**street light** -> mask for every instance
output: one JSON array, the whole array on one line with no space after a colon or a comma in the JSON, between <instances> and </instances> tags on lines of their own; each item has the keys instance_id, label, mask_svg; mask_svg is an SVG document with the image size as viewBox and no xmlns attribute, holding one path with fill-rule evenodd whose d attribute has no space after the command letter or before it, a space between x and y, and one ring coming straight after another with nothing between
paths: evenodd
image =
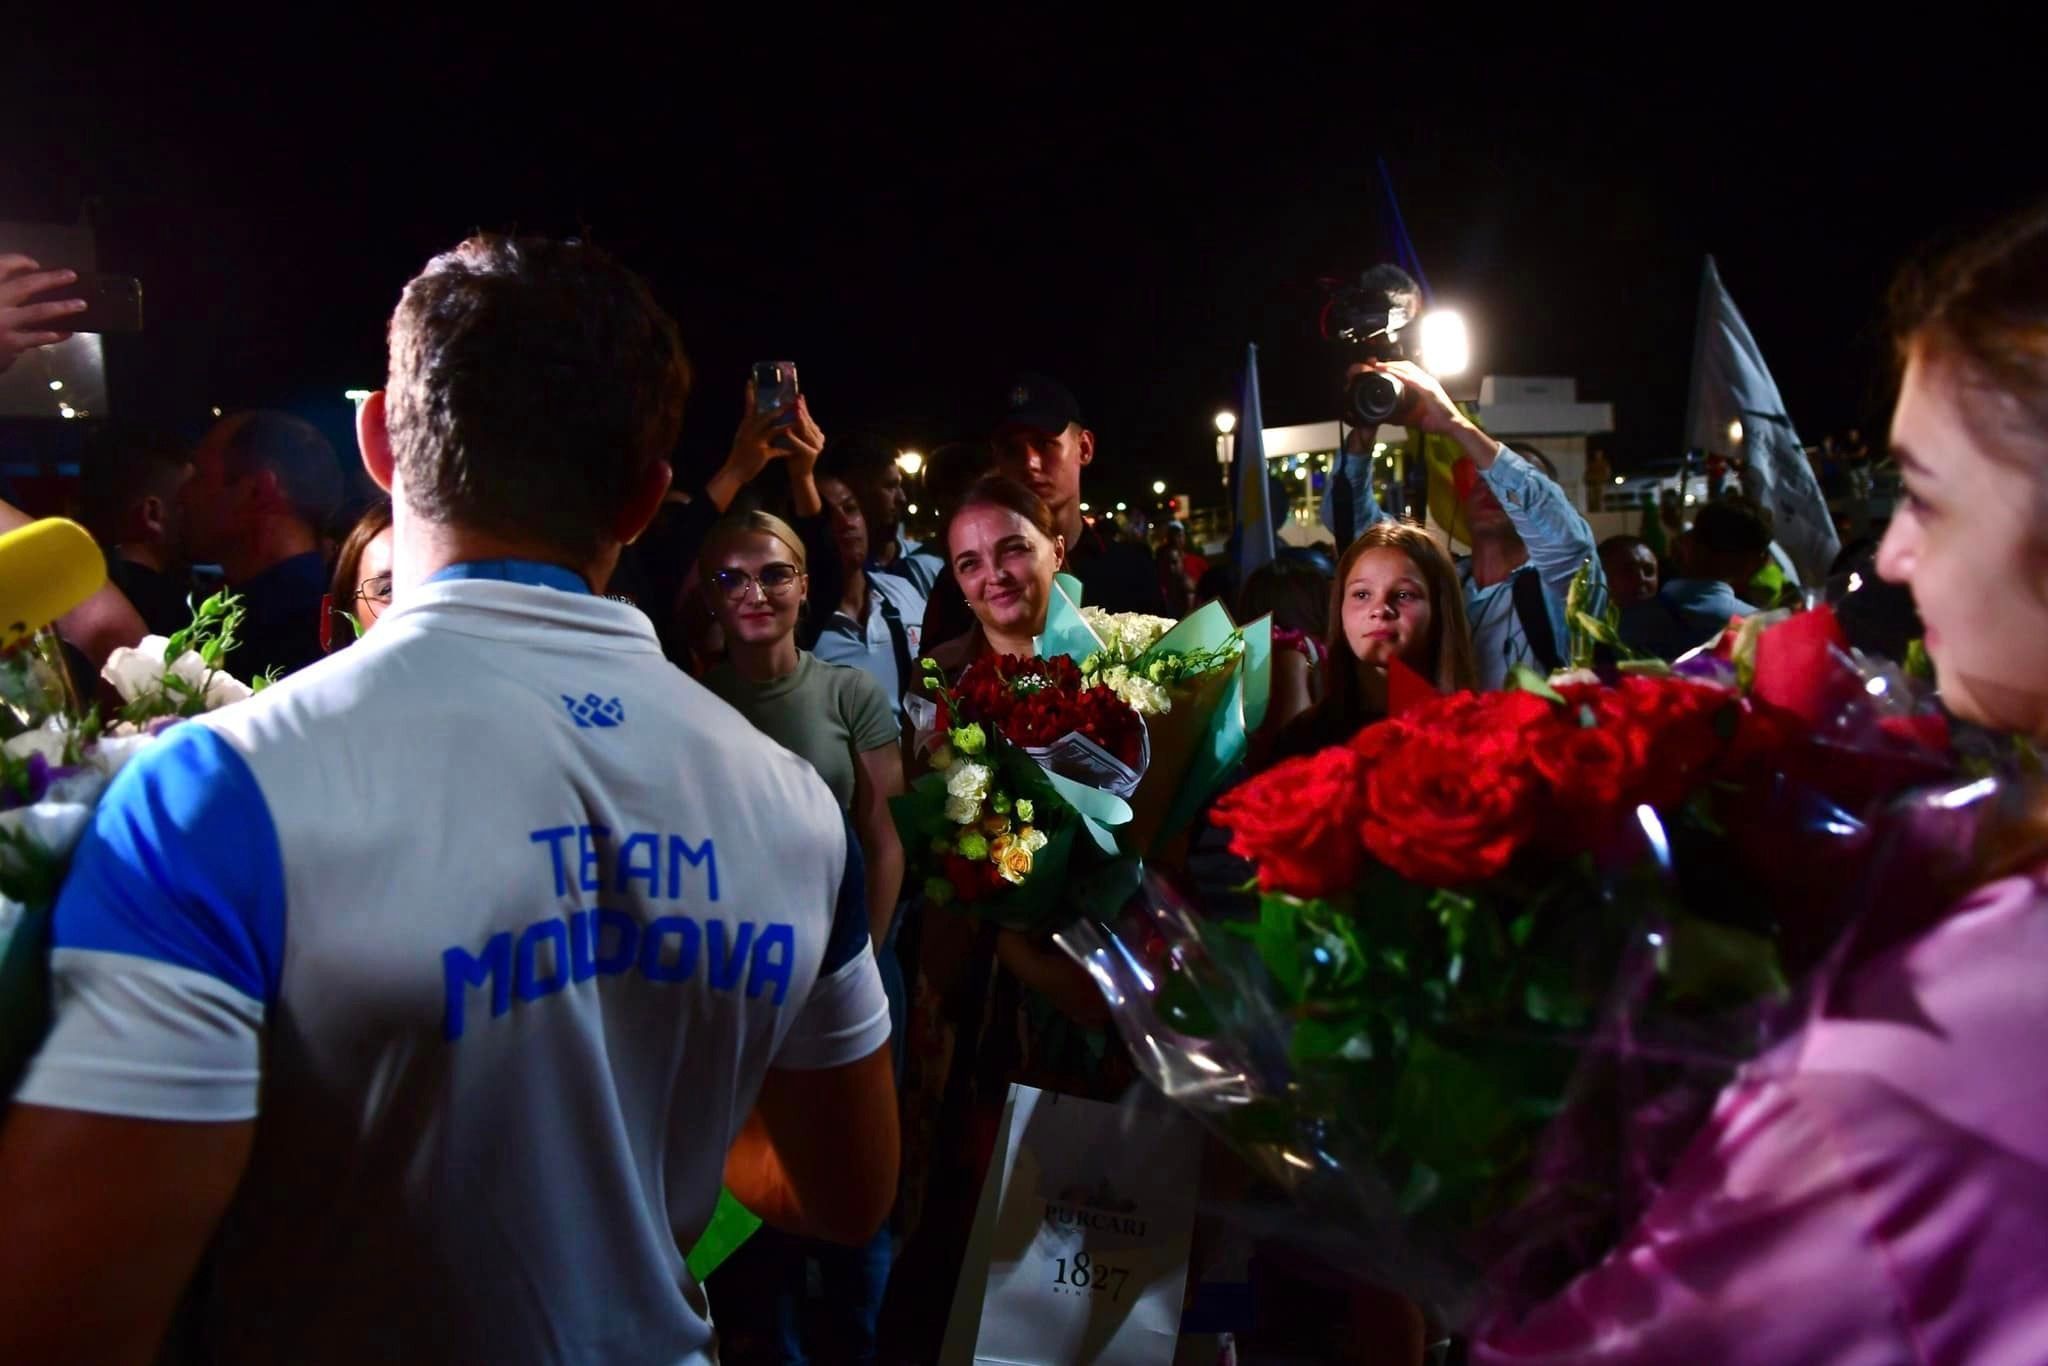
<instances>
[{"instance_id":1,"label":"street light","mask_svg":"<svg viewBox=\"0 0 2048 1366\"><path fill-rule=\"evenodd\" d=\"M359 405L370 397L371 391L364 389L347 389L344 394L345 399Z\"/></svg>"},{"instance_id":2,"label":"street light","mask_svg":"<svg viewBox=\"0 0 2048 1366\"><path fill-rule=\"evenodd\" d=\"M1155 480L1152 485L1152 490L1155 496L1164 496L1167 488L1165 481L1161 480Z\"/></svg>"},{"instance_id":3,"label":"street light","mask_svg":"<svg viewBox=\"0 0 2048 1366\"><path fill-rule=\"evenodd\" d=\"M1234 432L1237 422L1236 415L1232 412L1226 410L1217 412L1213 421L1217 431L1222 435L1227 436Z\"/></svg>"},{"instance_id":4,"label":"street light","mask_svg":"<svg viewBox=\"0 0 2048 1366\"><path fill-rule=\"evenodd\" d=\"M1743 425L1739 419L1730 420L1727 430L1728 439L1732 445L1740 445L1744 437Z\"/></svg>"},{"instance_id":5,"label":"street light","mask_svg":"<svg viewBox=\"0 0 2048 1366\"><path fill-rule=\"evenodd\" d=\"M916 477L924 465L924 457L920 452L913 450L903 450L896 458L896 463L905 476Z\"/></svg>"}]
</instances>

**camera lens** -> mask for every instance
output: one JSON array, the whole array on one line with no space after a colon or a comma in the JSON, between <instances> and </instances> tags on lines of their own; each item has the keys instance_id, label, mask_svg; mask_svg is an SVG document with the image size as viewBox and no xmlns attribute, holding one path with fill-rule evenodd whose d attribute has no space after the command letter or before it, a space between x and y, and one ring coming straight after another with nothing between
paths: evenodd
<instances>
[{"instance_id":1,"label":"camera lens","mask_svg":"<svg viewBox=\"0 0 2048 1366\"><path fill-rule=\"evenodd\" d=\"M1344 397L1344 413L1347 423L1353 427L1370 428L1388 423L1404 407L1405 387L1400 378L1380 372L1365 372L1354 377L1347 385Z\"/></svg>"}]
</instances>

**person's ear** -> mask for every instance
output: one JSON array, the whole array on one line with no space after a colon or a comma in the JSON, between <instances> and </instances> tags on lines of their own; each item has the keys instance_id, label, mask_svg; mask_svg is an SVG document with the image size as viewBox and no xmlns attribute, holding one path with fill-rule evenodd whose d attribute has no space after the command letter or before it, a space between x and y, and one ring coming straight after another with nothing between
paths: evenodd
<instances>
[{"instance_id":1,"label":"person's ear","mask_svg":"<svg viewBox=\"0 0 2048 1366\"><path fill-rule=\"evenodd\" d=\"M378 488L388 493L393 490L394 464L387 424L385 391L379 390L370 394L358 407L356 421L358 445L365 470Z\"/></svg>"},{"instance_id":2,"label":"person's ear","mask_svg":"<svg viewBox=\"0 0 2048 1366\"><path fill-rule=\"evenodd\" d=\"M1092 432L1084 427L1078 427L1076 434L1077 464L1084 467L1092 463L1095 451L1095 439Z\"/></svg>"},{"instance_id":3,"label":"person's ear","mask_svg":"<svg viewBox=\"0 0 2048 1366\"><path fill-rule=\"evenodd\" d=\"M614 520L611 538L622 545L630 545L642 535L658 514L670 487L673 476L672 466L666 460L657 460L649 464L641 473L632 492Z\"/></svg>"},{"instance_id":4,"label":"person's ear","mask_svg":"<svg viewBox=\"0 0 2048 1366\"><path fill-rule=\"evenodd\" d=\"M1066 543L1063 535L1056 535L1054 539L1056 573L1066 567Z\"/></svg>"},{"instance_id":5,"label":"person's ear","mask_svg":"<svg viewBox=\"0 0 2048 1366\"><path fill-rule=\"evenodd\" d=\"M147 495L138 506L136 514L144 531L153 539L161 538L164 532L167 513L165 502L159 495Z\"/></svg>"}]
</instances>

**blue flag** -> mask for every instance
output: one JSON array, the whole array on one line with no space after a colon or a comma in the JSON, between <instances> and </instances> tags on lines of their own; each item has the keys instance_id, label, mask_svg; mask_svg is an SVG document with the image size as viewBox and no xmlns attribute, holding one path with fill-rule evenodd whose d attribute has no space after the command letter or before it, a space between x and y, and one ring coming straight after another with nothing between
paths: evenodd
<instances>
[{"instance_id":1,"label":"blue flag","mask_svg":"<svg viewBox=\"0 0 2048 1366\"><path fill-rule=\"evenodd\" d=\"M1277 551L1263 440L1263 422L1258 380L1256 344L1248 344L1236 430L1233 468L1237 491L1237 535L1239 583L1276 558Z\"/></svg>"}]
</instances>

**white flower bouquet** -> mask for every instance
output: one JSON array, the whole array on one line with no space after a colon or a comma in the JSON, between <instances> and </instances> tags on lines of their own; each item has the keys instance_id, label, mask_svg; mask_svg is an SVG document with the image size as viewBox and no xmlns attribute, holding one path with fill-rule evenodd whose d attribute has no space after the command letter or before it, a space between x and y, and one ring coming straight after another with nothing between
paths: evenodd
<instances>
[{"instance_id":1,"label":"white flower bouquet","mask_svg":"<svg viewBox=\"0 0 2048 1366\"><path fill-rule=\"evenodd\" d=\"M149 636L137 647L116 649L101 672L123 703L111 724L72 694L59 644L44 630L0 655L0 724L15 732L0 744L0 1080L9 1092L48 1026L49 917L70 858L110 780L134 755L179 721L241 701L257 690L229 676L219 665L233 644L244 611L234 596L220 592L198 606L191 626L171 637Z\"/></svg>"}]
</instances>

